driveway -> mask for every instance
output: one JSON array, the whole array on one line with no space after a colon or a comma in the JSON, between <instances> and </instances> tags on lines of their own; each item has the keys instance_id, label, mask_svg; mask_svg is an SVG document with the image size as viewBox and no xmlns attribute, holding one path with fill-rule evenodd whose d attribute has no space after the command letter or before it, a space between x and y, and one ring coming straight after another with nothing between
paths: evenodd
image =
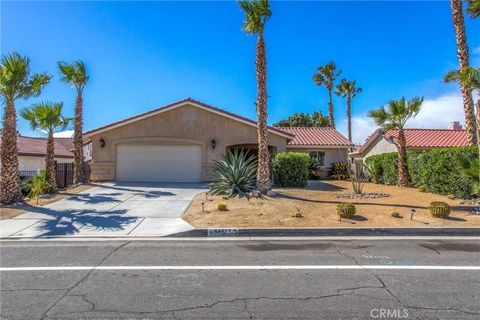
<instances>
[{"instance_id":1,"label":"driveway","mask_svg":"<svg viewBox=\"0 0 480 320\"><path fill-rule=\"evenodd\" d=\"M195 195L206 190L205 185L180 183L113 183L105 183L70 197L42 207L31 207L29 211L12 219L0 221L1 237L42 237L65 236L90 236L94 237L113 236L162 236L194 229L191 225L183 220L181 216L188 207Z\"/></svg>"}]
</instances>

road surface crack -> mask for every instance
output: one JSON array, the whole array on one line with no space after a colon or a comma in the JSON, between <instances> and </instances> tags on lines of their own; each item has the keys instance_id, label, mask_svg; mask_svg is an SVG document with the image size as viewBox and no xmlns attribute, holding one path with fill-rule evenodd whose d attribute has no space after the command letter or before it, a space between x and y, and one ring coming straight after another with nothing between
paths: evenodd
<instances>
[{"instance_id":1,"label":"road surface crack","mask_svg":"<svg viewBox=\"0 0 480 320\"><path fill-rule=\"evenodd\" d=\"M46 318L49 312L55 308L66 296L82 283L85 282L95 269L95 267L97 267L101 265L111 256L116 252L130 243L131 242L126 242L117 247L104 257L102 258L100 262L96 265L92 269L88 271L86 275L78 281L72 286L66 290L66 292L57 299L53 304L53 305L46 309L42 314L40 318L42 320ZM83 300L90 302L86 298Z\"/></svg>"}]
</instances>

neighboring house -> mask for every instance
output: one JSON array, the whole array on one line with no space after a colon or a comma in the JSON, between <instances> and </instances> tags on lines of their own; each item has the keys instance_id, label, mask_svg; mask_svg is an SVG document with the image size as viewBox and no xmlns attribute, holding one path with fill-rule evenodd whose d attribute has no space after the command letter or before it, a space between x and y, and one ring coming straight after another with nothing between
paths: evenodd
<instances>
[{"instance_id":1,"label":"neighboring house","mask_svg":"<svg viewBox=\"0 0 480 320\"><path fill-rule=\"evenodd\" d=\"M85 152L91 152L91 180L194 182L211 181L210 167L213 161L221 159L221 155L232 149L249 149L256 153L257 147L257 122L188 98L168 105L85 133L84 136L92 142L85 145ZM341 158L340 153L347 159L347 148L353 146L347 140L333 129L323 130L311 130L298 129L297 133L292 132L295 128L278 128L268 127L269 139L269 149L271 154L293 150L309 152L314 150L319 161L323 161L326 169L329 163ZM341 147L327 137L337 137L342 137ZM324 138L318 138L322 134L329 135Z\"/></svg>"},{"instance_id":2,"label":"neighboring house","mask_svg":"<svg viewBox=\"0 0 480 320\"><path fill-rule=\"evenodd\" d=\"M19 135L17 139L18 156L19 164L19 169L21 172L31 172L45 169L45 162L47 138L29 137ZM73 139L69 138L55 138L55 159L57 163L73 163L73 154L71 150L72 148Z\"/></svg>"},{"instance_id":3,"label":"neighboring house","mask_svg":"<svg viewBox=\"0 0 480 320\"><path fill-rule=\"evenodd\" d=\"M407 150L427 150L437 148L468 146L468 143L466 130L462 129L458 122L454 122L448 129L404 129L406 138ZM355 162L361 162L370 156L392 152L397 152L396 141L398 137L398 130L391 130L383 132L380 128L373 133L359 149L349 154L350 159Z\"/></svg>"},{"instance_id":4,"label":"neighboring house","mask_svg":"<svg viewBox=\"0 0 480 320\"><path fill-rule=\"evenodd\" d=\"M312 158L316 159L319 167L318 174L320 178L326 178L332 163L339 162L348 162L348 151L355 146L348 139L333 128L327 127L286 127L284 128L277 128L283 131L295 135L294 139L289 142L286 147L286 151L304 152L308 153Z\"/></svg>"}]
</instances>

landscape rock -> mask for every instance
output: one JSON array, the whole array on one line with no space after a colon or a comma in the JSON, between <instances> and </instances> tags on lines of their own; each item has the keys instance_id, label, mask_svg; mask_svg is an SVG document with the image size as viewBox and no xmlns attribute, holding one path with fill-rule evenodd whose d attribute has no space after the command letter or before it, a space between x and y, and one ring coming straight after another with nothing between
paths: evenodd
<instances>
[{"instance_id":1,"label":"landscape rock","mask_svg":"<svg viewBox=\"0 0 480 320\"><path fill-rule=\"evenodd\" d=\"M380 198L389 197L390 195L386 193L363 193L359 194L351 193L344 193L340 194L336 194L336 198L349 199L371 199Z\"/></svg>"}]
</instances>

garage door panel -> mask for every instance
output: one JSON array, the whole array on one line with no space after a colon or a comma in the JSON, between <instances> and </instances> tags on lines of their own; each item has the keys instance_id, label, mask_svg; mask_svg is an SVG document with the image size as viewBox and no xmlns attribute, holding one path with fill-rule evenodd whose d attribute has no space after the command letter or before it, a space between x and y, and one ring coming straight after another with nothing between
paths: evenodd
<instances>
[{"instance_id":1,"label":"garage door panel","mask_svg":"<svg viewBox=\"0 0 480 320\"><path fill-rule=\"evenodd\" d=\"M117 145L116 173L117 180L122 181L168 182L201 182L201 147L196 145Z\"/></svg>"}]
</instances>

